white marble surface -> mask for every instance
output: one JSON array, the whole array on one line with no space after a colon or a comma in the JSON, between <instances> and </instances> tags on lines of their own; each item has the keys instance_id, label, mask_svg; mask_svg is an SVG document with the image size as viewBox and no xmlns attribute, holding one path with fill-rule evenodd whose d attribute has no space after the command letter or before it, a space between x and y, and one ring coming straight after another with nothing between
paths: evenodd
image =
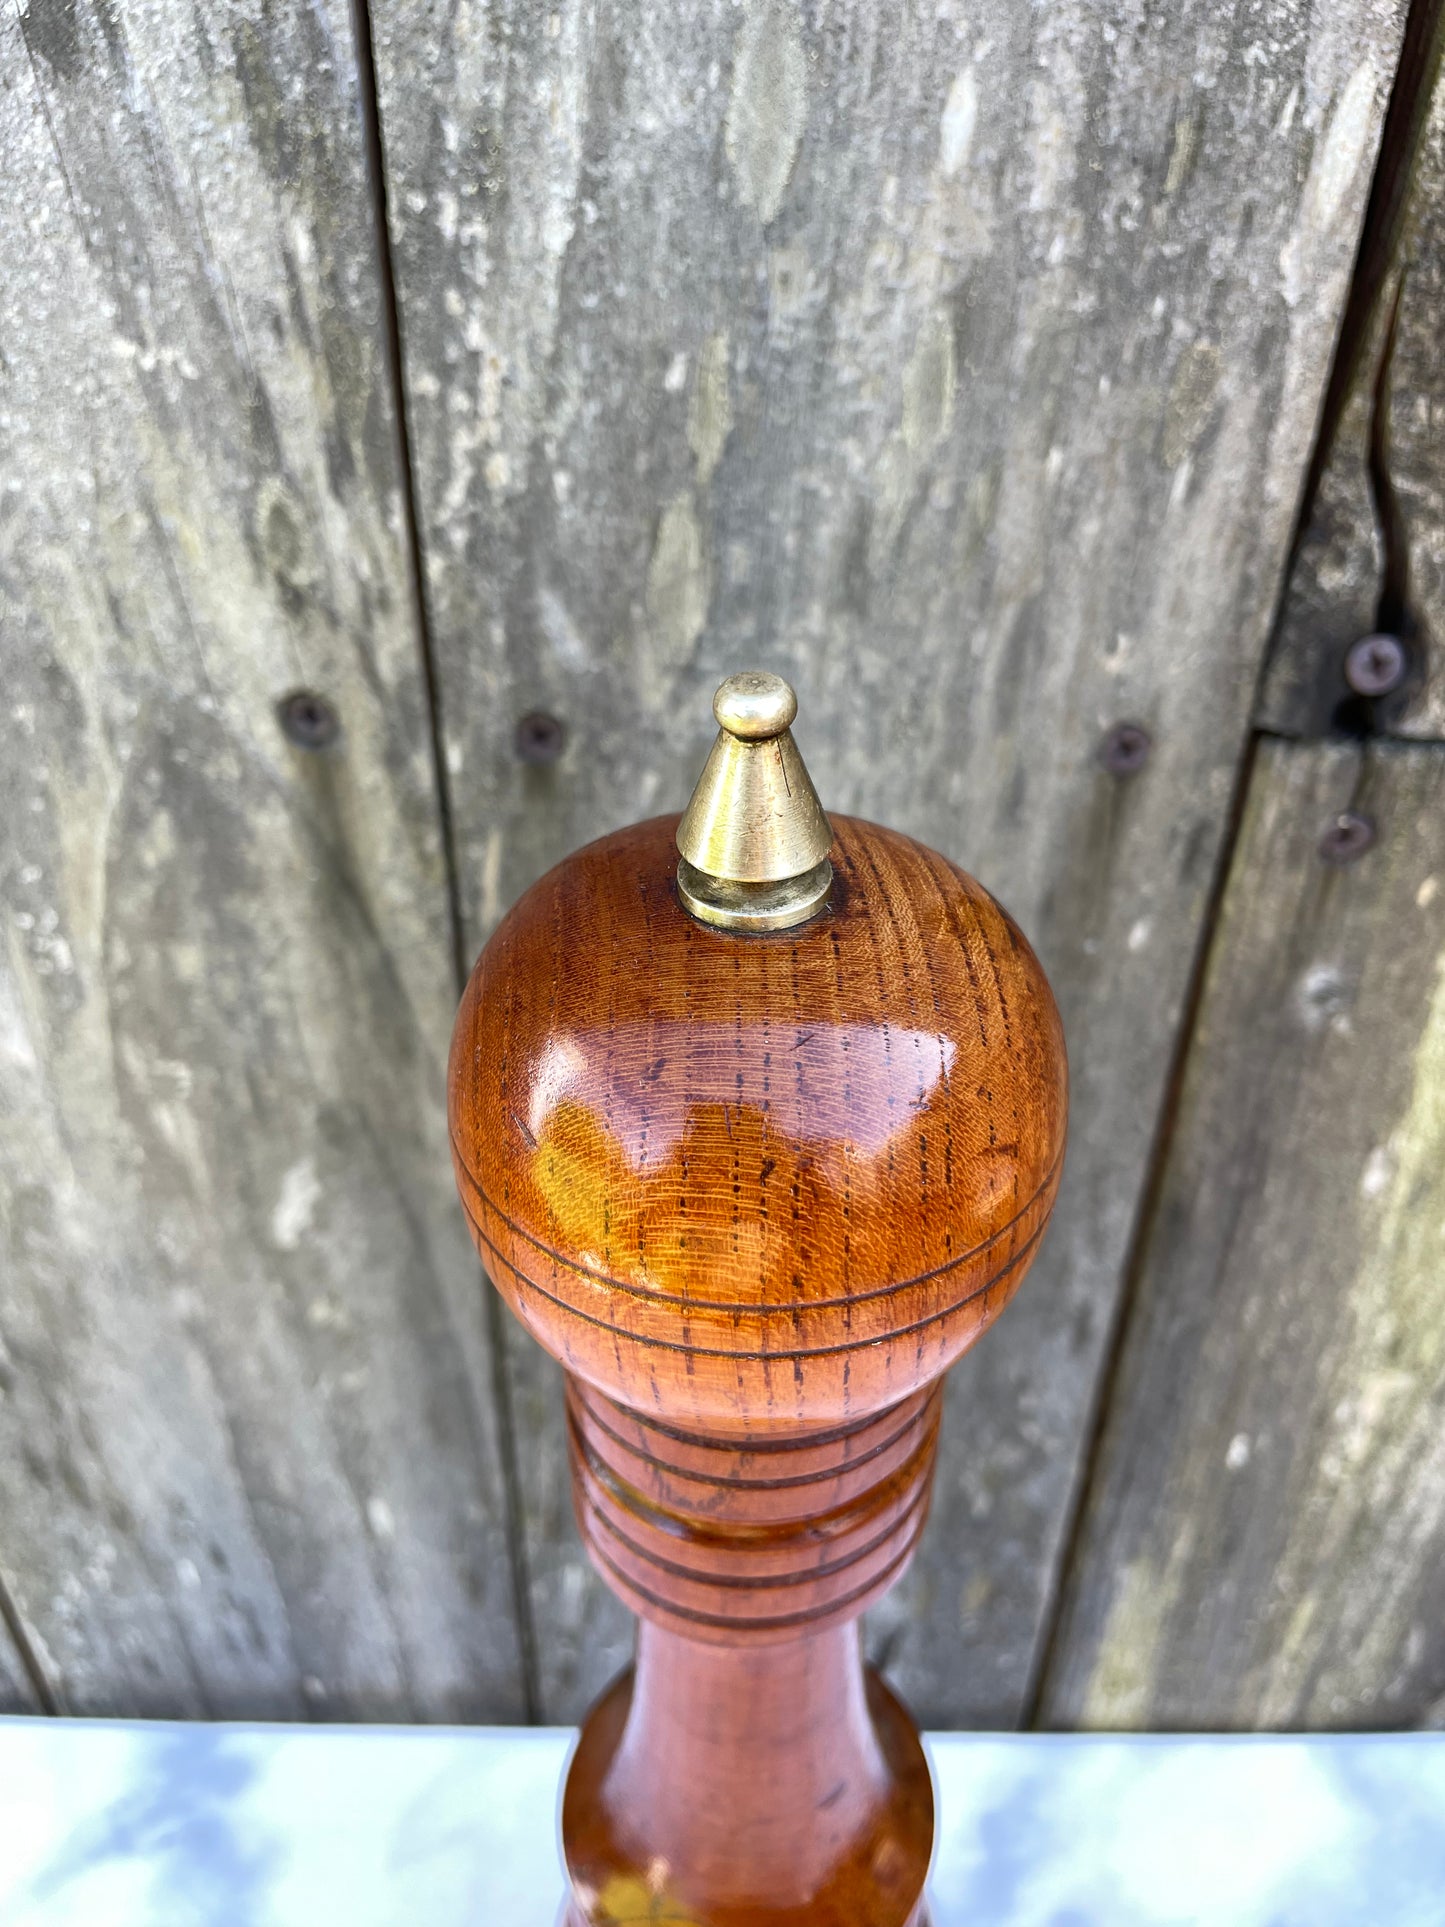
<instances>
[{"instance_id":1,"label":"white marble surface","mask_svg":"<svg viewBox=\"0 0 1445 1927\"><path fill-rule=\"evenodd\" d=\"M326 1927L384 1927L412 1921L445 1927L555 1927L562 1885L556 1846L557 1789L572 1735L558 1731L183 1726L0 1720L0 1924L10 1927ZM1163 1927L1195 1922L1215 1927L1445 1927L1445 1736L1321 1739L1180 1740L942 1736L930 1740L940 1790L940 1844L931 1892L937 1927Z\"/></svg>"}]
</instances>

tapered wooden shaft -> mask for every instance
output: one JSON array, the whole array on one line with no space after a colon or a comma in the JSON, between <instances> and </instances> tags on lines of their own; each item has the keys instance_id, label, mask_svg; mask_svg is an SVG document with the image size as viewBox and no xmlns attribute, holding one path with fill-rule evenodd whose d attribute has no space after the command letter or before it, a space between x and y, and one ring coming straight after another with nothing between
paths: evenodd
<instances>
[{"instance_id":1,"label":"tapered wooden shaft","mask_svg":"<svg viewBox=\"0 0 1445 1927\"><path fill-rule=\"evenodd\" d=\"M514 908L477 963L457 1021L448 1093L458 1183L486 1269L519 1318L568 1369L568 1419L577 1515L594 1563L643 1621L636 1663L588 1717L569 1777L562 1820L575 1923L673 1922L678 1927L910 1927L919 1920L932 1836L932 1789L912 1721L860 1661L857 1616L901 1574L925 1521L945 1370L1006 1305L1038 1247L1058 1186L1067 1098L1062 1037L1049 988L1023 937L985 890L935 853L878 826L823 816L793 747L772 765L772 737L792 716L768 678L752 678L719 717L726 726L675 848L679 820L666 817L601 839L549 874Z\"/></svg>"},{"instance_id":2,"label":"tapered wooden shaft","mask_svg":"<svg viewBox=\"0 0 1445 1927\"><path fill-rule=\"evenodd\" d=\"M588 1722L569 1776L562 1829L576 1896L573 1927L596 1922L704 1920L725 1927L765 1920L783 1927L906 1926L917 1921L933 1836L933 1797L928 1768L911 1718L862 1661L856 1622L842 1622L780 1642L727 1647L700 1642L643 1621L636 1665L613 1686Z\"/></svg>"}]
</instances>

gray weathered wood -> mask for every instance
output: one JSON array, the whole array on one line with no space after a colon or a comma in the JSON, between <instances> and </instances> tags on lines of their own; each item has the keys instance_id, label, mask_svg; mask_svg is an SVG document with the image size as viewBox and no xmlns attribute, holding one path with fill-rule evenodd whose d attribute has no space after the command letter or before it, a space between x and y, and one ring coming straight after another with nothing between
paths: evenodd
<instances>
[{"instance_id":1,"label":"gray weathered wood","mask_svg":"<svg viewBox=\"0 0 1445 1927\"><path fill-rule=\"evenodd\" d=\"M1346 695L1341 665L1351 641L1383 624L1408 634L1413 660L1407 687L1375 707L1374 725L1416 740L1445 738L1445 442L1441 435L1445 374L1440 348L1441 315L1445 312L1445 88L1438 83L1439 48L1426 68L1436 79L1414 155L1405 145L1398 165L1412 168L1411 185L1392 260L1383 272L1310 515L1301 539L1261 695L1259 721L1267 728L1289 734L1317 735L1328 729Z\"/></svg>"},{"instance_id":2,"label":"gray weathered wood","mask_svg":"<svg viewBox=\"0 0 1445 1927\"><path fill-rule=\"evenodd\" d=\"M1398 43L1402 6L1182 4L1144 16L1123 0L1030 7L714 4L687 9L597 8L588 0L378 0L373 19L429 600L471 949L537 872L595 832L684 801L708 742L710 689L724 672L756 661L800 686L799 740L827 804L898 823L959 857L1000 893L1038 942L1066 1013L1075 1070L1073 1146L1053 1237L1017 1307L955 1378L933 1522L917 1567L873 1637L926 1719L1012 1722L1027 1699L1146 1156L1305 465ZM615 1661L623 1631L563 1525L560 1402L532 1349L514 1341L530 1552L548 1713L573 1714ZM515 719L537 707L563 718L570 742L553 768L524 767L510 753ZM1126 717L1146 723L1156 747L1143 775L1120 782L1095 760L1104 731Z\"/></svg>"},{"instance_id":3,"label":"gray weathered wood","mask_svg":"<svg viewBox=\"0 0 1445 1927\"><path fill-rule=\"evenodd\" d=\"M0 1227L0 1575L60 1706L87 1712L436 1718L516 1716L521 1702L481 1291L451 1194L440 1077L452 1006L445 882L400 510L354 56L345 4L47 5L1 26L0 559L5 665L0 757ZM283 741L273 706L294 685L313 685L336 705L343 735L334 750L308 755Z\"/></svg>"},{"instance_id":4,"label":"gray weathered wood","mask_svg":"<svg viewBox=\"0 0 1445 1927\"><path fill-rule=\"evenodd\" d=\"M1262 743L1207 976L1182 1096L1043 1710L1049 1721L1127 1727L1357 1727L1438 1723L1445 1715L1445 838L1445 747ZM1353 866L1333 868L1317 852L1321 829L1346 806L1374 816L1381 841Z\"/></svg>"},{"instance_id":5,"label":"gray weathered wood","mask_svg":"<svg viewBox=\"0 0 1445 1927\"><path fill-rule=\"evenodd\" d=\"M0 1622L0 1714L38 1713L46 1710L40 1700L24 1656L8 1626Z\"/></svg>"}]
</instances>

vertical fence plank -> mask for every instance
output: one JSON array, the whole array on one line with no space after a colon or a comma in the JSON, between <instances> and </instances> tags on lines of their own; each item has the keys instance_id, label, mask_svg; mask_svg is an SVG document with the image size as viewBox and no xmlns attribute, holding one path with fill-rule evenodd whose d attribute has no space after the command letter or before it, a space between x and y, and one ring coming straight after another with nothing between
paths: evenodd
<instances>
[{"instance_id":1,"label":"vertical fence plank","mask_svg":"<svg viewBox=\"0 0 1445 1927\"><path fill-rule=\"evenodd\" d=\"M34 1681L18 1643L8 1627L0 1626L0 1714L38 1713L44 1710L36 1691Z\"/></svg>"},{"instance_id":2,"label":"vertical fence plank","mask_svg":"<svg viewBox=\"0 0 1445 1927\"><path fill-rule=\"evenodd\" d=\"M1445 1721L1445 1630L1440 1589L1445 1533L1445 763L1442 746L1265 743L1261 745L1196 1028L1174 1134L1042 1712L1048 1721L1121 1727L1394 1726ZM1320 834L1345 807L1371 816L1378 845L1344 868L1321 859Z\"/></svg>"},{"instance_id":3,"label":"vertical fence plank","mask_svg":"<svg viewBox=\"0 0 1445 1927\"><path fill-rule=\"evenodd\" d=\"M0 774L4 916L0 963L0 1221L6 1243L0 1317L0 1575L58 1704L86 1712L439 1718L516 1716L521 1700L481 1292L450 1193L441 1072L452 1004L445 880L405 548L351 27L341 0L196 10L172 0L82 3L11 12L0 29L0 236L0 578L7 652ZM278 727L277 700L297 686L319 691L340 721L329 748L295 747Z\"/></svg>"},{"instance_id":4,"label":"vertical fence plank","mask_svg":"<svg viewBox=\"0 0 1445 1927\"><path fill-rule=\"evenodd\" d=\"M1073 1146L1054 1230L1034 1278L982 1357L955 1373L933 1522L918 1564L874 1641L930 1721L1013 1721L1027 1701L1170 1050L1234 780L1399 43L1403 7L1257 10L1193 0L1147 17L1122 4L978 9L757 1L674 12L594 5L376 0L374 30L420 515L470 950L520 889L570 846L627 818L681 805L707 746L710 687L727 670L760 661L800 685L799 738L827 803L891 821L944 847L996 889L1037 940L1066 1014L1075 1071ZM549 1710L576 1712L622 1645L565 1526L559 1400L532 1349L514 1340L532 1574ZM1099 754L1113 725L1144 724L1155 746L1142 774L1111 774ZM545 766L517 758L513 730L533 710L565 724L566 748Z\"/></svg>"}]
</instances>

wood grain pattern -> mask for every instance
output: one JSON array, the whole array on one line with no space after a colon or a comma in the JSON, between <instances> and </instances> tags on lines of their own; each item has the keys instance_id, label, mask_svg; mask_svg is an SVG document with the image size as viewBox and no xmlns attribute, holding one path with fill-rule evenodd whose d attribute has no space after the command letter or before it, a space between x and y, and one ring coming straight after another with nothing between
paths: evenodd
<instances>
[{"instance_id":1,"label":"wood grain pattern","mask_svg":"<svg viewBox=\"0 0 1445 1927\"><path fill-rule=\"evenodd\" d=\"M737 1644L737 1634L770 1641L798 1636L836 1618L855 1618L900 1577L924 1530L938 1440L942 1388L931 1384L876 1415L787 1437L712 1438L644 1417L569 1377L567 1393L575 1504L591 1556L608 1584L635 1612L694 1639Z\"/></svg>"},{"instance_id":2,"label":"wood grain pattern","mask_svg":"<svg viewBox=\"0 0 1445 1927\"><path fill-rule=\"evenodd\" d=\"M942 1400L936 1382L874 1416L807 1430L758 1415L745 1437L714 1439L626 1409L574 1378L568 1384L575 1494L584 1540L605 1582L642 1617L635 1661L587 1718L564 1794L563 1845L574 1888L572 1927L606 1927L642 1916L733 1927L811 1927L918 1923L934 1828L930 1774L912 1719L863 1663L856 1620L897 1579L916 1549L927 1514ZM687 1375L674 1358L660 1373L664 1410L687 1408Z\"/></svg>"},{"instance_id":3,"label":"wood grain pattern","mask_svg":"<svg viewBox=\"0 0 1445 1927\"><path fill-rule=\"evenodd\" d=\"M56 1704L78 1713L507 1719L522 1710L479 1279L447 1183L441 1070L453 999L437 815L400 517L350 25L345 5L242 4L221 11L145 0L125 7L38 4L2 24L0 286L0 564L6 692L0 715L0 1224L0 1573ZM340 717L337 746L309 756L283 740L274 705L297 684L321 691Z\"/></svg>"},{"instance_id":4,"label":"wood grain pattern","mask_svg":"<svg viewBox=\"0 0 1445 1927\"><path fill-rule=\"evenodd\" d=\"M719 676L754 662L788 675L803 702L797 736L826 806L895 824L961 861L1006 901L1036 942L1074 1040L1076 1143L1039 1284L952 1383L933 1535L872 1633L894 1679L931 1722L1012 1722L1026 1699L1164 1077L1308 454L1405 10L1332 1L1270 10L1192 0L1143 16L1118 1L1045 7L707 5L676 13L516 1L379 0L374 16L419 499L470 948L546 866L602 830L684 802L709 743L708 699ZM560 1396L531 1347L511 1349L548 1714L572 1718L616 1665L623 1629L585 1577L566 1515ZM1143 774L1121 782L1098 765L1103 732L1123 718L1146 724L1155 748ZM517 718L550 710L570 732L559 762L539 769L511 756Z\"/></svg>"},{"instance_id":5,"label":"wood grain pattern","mask_svg":"<svg viewBox=\"0 0 1445 1927\"><path fill-rule=\"evenodd\" d=\"M857 1626L845 1623L806 1639L740 1651L703 1647L645 1622L640 1631L637 1669L615 1683L586 1725L568 1779L561 1819L575 1893L567 1927L627 1927L650 1921L680 1927L928 1927L922 1893L933 1839L933 1795L929 1768L911 1720L875 1673L861 1667ZM739 1775L736 1762L745 1754L752 1771Z\"/></svg>"},{"instance_id":6,"label":"wood grain pattern","mask_svg":"<svg viewBox=\"0 0 1445 1927\"><path fill-rule=\"evenodd\" d=\"M1180 1109L1043 1713L1050 1722L1115 1727L1386 1727L1439 1724L1445 1716L1445 1289L1445 1109L1445 749L1427 745L1297 745L1262 743L1192 1046ZM1377 847L1345 869L1321 862L1316 845L1325 823L1346 806L1370 813L1381 831Z\"/></svg>"},{"instance_id":7,"label":"wood grain pattern","mask_svg":"<svg viewBox=\"0 0 1445 1927\"><path fill-rule=\"evenodd\" d=\"M938 1442L942 1373L985 1332L1017 1291L1047 1226L1063 1161L1068 1076L1057 1008L1028 942L978 883L906 836L835 816L830 897L817 916L773 936L718 929L690 917L676 886L678 816L665 816L599 839L547 874L519 900L478 959L459 1010L449 1065L448 1109L458 1188L484 1265L519 1320L568 1371L568 1422L578 1520L599 1572L643 1620L636 1665L588 1716L563 1801L574 1927L667 1916L717 1927L906 1927L919 1921L933 1835L930 1774L912 1721L863 1666L855 1621L901 1575L922 1535Z\"/></svg>"},{"instance_id":8,"label":"wood grain pattern","mask_svg":"<svg viewBox=\"0 0 1445 1927\"><path fill-rule=\"evenodd\" d=\"M1050 991L1022 933L977 884L934 854L891 832L835 816L834 897L828 912L778 937L736 935L697 924L674 894L676 815L604 837L546 875L514 908L478 961L458 1015L449 1076L449 1114L458 1183L483 1263L523 1325L572 1371L622 1403L707 1431L844 1423L891 1407L948 1368L1007 1304L1039 1246L1063 1163L1066 1081L1063 1036Z\"/></svg>"},{"instance_id":9,"label":"wood grain pattern","mask_svg":"<svg viewBox=\"0 0 1445 1927\"><path fill-rule=\"evenodd\" d=\"M1445 90L1439 83L1445 20L1421 14L1416 133L1405 114L1394 166L1403 176L1389 197L1382 182L1374 199L1398 198L1400 217L1382 234L1378 267L1357 290L1370 302L1359 323L1363 338L1347 382L1309 519L1302 530L1258 708L1261 726L1290 735L1319 736L1341 718L1411 739L1445 738L1445 464L1439 428L1445 393L1439 346L1440 316L1445 307ZM1342 677L1344 654L1355 639L1380 628L1405 637L1411 659L1405 685L1371 705L1352 700Z\"/></svg>"},{"instance_id":10,"label":"wood grain pattern","mask_svg":"<svg viewBox=\"0 0 1445 1927\"><path fill-rule=\"evenodd\" d=\"M0 1711L7 1715L42 1713L49 1710L42 1700L37 1683L34 1656L29 1652L23 1629L16 1630L8 1614L0 1625Z\"/></svg>"},{"instance_id":11,"label":"wood grain pattern","mask_svg":"<svg viewBox=\"0 0 1445 1927\"><path fill-rule=\"evenodd\" d=\"M631 1412L575 1377L568 1380L570 1439L578 1517L589 1552L607 1584L642 1617L635 1661L587 1717L563 1795L563 1848L573 1887L571 1927L608 1927L642 1917L727 1927L922 1927L922 1892L933 1847L931 1774L912 1719L862 1662L857 1618L894 1583L915 1551L927 1516L942 1399L936 1381L879 1413L837 1424L799 1419L809 1384L774 1417L756 1379L746 1430L718 1439L688 1429L691 1374L674 1354L652 1374L662 1414ZM552 1337L565 1345L566 1319L553 1318ZM731 1273L746 1293L746 1258ZM879 1353L913 1350L874 1338Z\"/></svg>"}]
</instances>

